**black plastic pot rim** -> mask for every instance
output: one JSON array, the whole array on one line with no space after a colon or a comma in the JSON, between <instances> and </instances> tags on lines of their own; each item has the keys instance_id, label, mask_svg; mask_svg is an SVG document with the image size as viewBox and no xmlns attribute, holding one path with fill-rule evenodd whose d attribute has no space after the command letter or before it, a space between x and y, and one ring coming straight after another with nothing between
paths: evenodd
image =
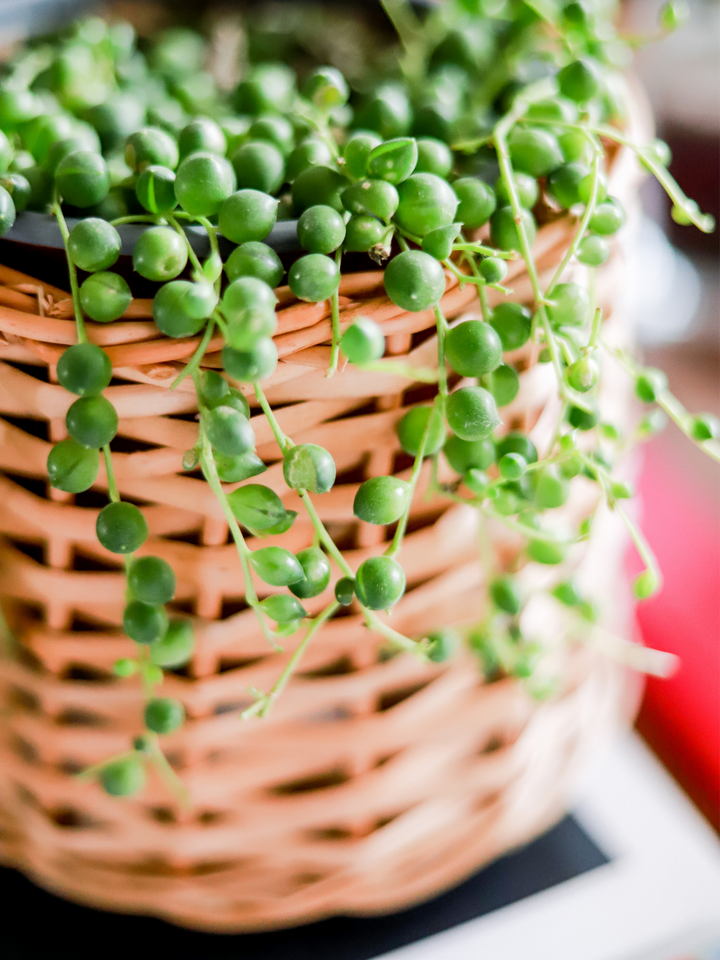
<instances>
[{"instance_id":1,"label":"black plastic pot rim","mask_svg":"<svg viewBox=\"0 0 720 960\"><path fill-rule=\"evenodd\" d=\"M38 212L26 211L18 216L13 226L2 239L18 244L47 249L65 249L57 220L52 215ZM278 221L264 241L278 253L300 252L296 220ZM131 255L138 238L153 223L139 223L137 224L121 224L116 227L120 235L122 243L121 255ZM200 258L210 256L210 243L204 227L197 225L182 225L194 251ZM218 234L221 255L226 259L236 245ZM70 230L79 222L80 218L67 218L67 225Z\"/></svg>"}]
</instances>

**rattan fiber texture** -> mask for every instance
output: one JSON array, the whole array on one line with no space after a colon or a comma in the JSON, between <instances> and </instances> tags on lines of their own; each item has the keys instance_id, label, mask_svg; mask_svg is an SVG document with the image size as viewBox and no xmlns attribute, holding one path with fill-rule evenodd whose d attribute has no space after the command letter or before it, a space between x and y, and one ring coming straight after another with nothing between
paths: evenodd
<instances>
[{"instance_id":1,"label":"rattan fiber texture","mask_svg":"<svg viewBox=\"0 0 720 960\"><path fill-rule=\"evenodd\" d=\"M242 930L303 922L328 914L385 912L428 897L550 824L563 810L578 761L631 710L633 688L623 671L584 647L565 647L552 610L531 603L526 611L529 632L546 637L559 687L557 696L540 705L513 678L484 683L477 661L467 653L439 666L389 652L383 639L367 630L352 607L321 630L269 719L241 724L251 685L268 690L292 652L295 637L283 653L270 652L245 604L240 569L221 510L200 476L182 471L182 455L196 440L194 387L187 380L173 393L167 388L198 341L170 341L157 334L147 301L135 300L123 321L107 326L88 324L90 339L106 347L117 378L106 392L121 416L115 459L121 496L142 505L152 535L142 550L168 558L178 574L177 608L196 618L197 649L188 667L167 676L161 692L181 699L189 717L183 729L165 739L166 752L191 792L194 809L184 813L157 779L138 797L118 802L72 774L123 750L141 729L142 697L135 680L113 678L112 663L133 651L121 628L124 580L117 557L104 551L95 538L95 518L106 497L103 473L94 491L74 497L49 489L44 474L49 445L64 436L64 415L72 399L55 381L55 363L75 335L68 293L0 266L0 511L2 596L12 636L0 665L0 856L52 890L106 908L161 915L178 923L213 930ZM390 373L345 369L327 379L329 306L297 303L281 288L277 340L281 362L265 389L283 427L297 442L318 442L330 449L338 466L338 484L315 504L352 566L384 547L389 532L354 521L351 501L364 476L410 472L393 431L397 419L428 390ZM470 624L482 613L482 572L477 559L474 510L424 498L428 474L422 474L401 559L410 587L393 614L393 626L413 636L440 624ZM432 313L405 314L384 296L381 271L342 278L342 326L364 313L382 324L390 354L429 364L435 351ZM538 446L547 445L558 411L551 370L527 347L511 358L521 372L521 393L502 413L505 427L529 428ZM624 540L609 515L596 524L589 545L575 559L578 577L612 599L615 620L628 623L617 580ZM541 227L534 248L543 279L548 279L566 251L574 224L566 217ZM273 464L263 478L291 508L299 505L283 481L277 445L263 415L252 417L260 456ZM621 331L622 256L616 254L600 272L598 294L612 328ZM477 311L474 289L449 278L442 308L450 319ZM626 202L636 175L622 151L612 166L612 190ZM523 261L514 261L507 280L517 301L532 301ZM281 544L296 551L312 543L312 529L300 516ZM511 563L521 544L500 526L492 531L496 553ZM592 510L594 492L581 488L563 510L576 517ZM213 342L205 363L219 368L219 342ZM528 567L522 573L529 585L546 574ZM306 603L311 612L321 609L330 594ZM611 389L621 417L624 397ZM257 581L260 596L273 589Z\"/></svg>"}]
</instances>

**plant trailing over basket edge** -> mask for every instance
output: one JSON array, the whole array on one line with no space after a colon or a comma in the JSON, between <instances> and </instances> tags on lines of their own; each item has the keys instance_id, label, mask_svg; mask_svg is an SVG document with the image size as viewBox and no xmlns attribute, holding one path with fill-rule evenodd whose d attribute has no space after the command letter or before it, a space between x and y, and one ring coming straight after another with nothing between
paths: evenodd
<instances>
[{"instance_id":1,"label":"plant trailing over basket edge","mask_svg":"<svg viewBox=\"0 0 720 960\"><path fill-rule=\"evenodd\" d=\"M191 377L199 402L198 442L184 456L184 469L201 471L226 517L242 571L245 597L272 649L301 630L305 632L271 691L259 692L242 717L265 716L292 675L316 632L343 606L356 603L368 627L402 649L439 663L451 655L461 639L449 627L420 638L404 636L383 619L406 590L400 554L417 484L430 460L430 491L478 510L489 611L466 638L486 671L521 676L539 698L553 692L533 671L541 651L521 631L519 618L527 601L515 576L496 568L484 528L489 521L502 523L525 539L521 562L559 565L573 545L589 537L594 513L572 533L551 522L577 475L596 483L601 502L621 516L645 566L634 587L640 600L657 591L662 577L647 542L622 503L633 491L613 468L630 443L654 435L667 415L706 453L720 461L717 421L708 415L690 416L669 391L666 378L602 339L602 311L595 305L595 272L610 256L609 240L625 223L623 205L607 193L607 159L617 145L632 151L669 193L675 219L709 232L714 226L669 176L666 144L635 144L626 135L624 91L617 67L626 48L607 11L583 6L451 0L419 18L404 0L383 0L401 42L395 72L369 89L353 92L337 68L319 67L300 85L286 64L257 63L230 94L184 78L189 66L200 72L205 51L199 35L178 28L161 35L145 59L128 24L88 18L57 39L18 50L0 81L0 237L24 209L52 208L65 248L78 339L57 362L58 380L77 397L66 414L68 438L54 445L47 462L51 485L75 495L95 485L103 462L110 501L97 516L97 539L126 563L127 587L123 625L138 653L115 664L117 676L139 675L146 694L145 731L130 751L84 771L116 796L140 790L149 761L184 803L188 794L162 752L160 738L183 724L181 703L156 695L165 669L182 666L193 655L193 624L167 615L175 594L175 573L163 558L137 554L150 533L142 509L122 499L113 469L112 442L118 428L118 415L104 393L114 373L108 355L88 340L86 320L110 324L124 315L133 298L129 285L113 268L120 256L120 224L147 223L133 250L133 269L156 285L152 319L167 338L198 338L196 350L172 386ZM410 407L397 425L400 447L413 461L408 479L375 476L359 486L353 510L360 522L396 527L387 550L351 569L314 505L335 484L335 464L329 451L286 435L261 385L276 370L277 293L286 268L265 241L280 215L296 214L301 255L288 269L289 290L299 301L330 303L329 377L344 363L437 386L433 400ZM344 253L365 253L384 267L386 295L403 311L434 314L438 364L424 368L386 357L383 329L367 316L342 323L339 289ZM519 388L518 371L502 357L528 344L553 369L560 409L553 442L541 453L523 433L494 434ZM257 455L247 393L257 401L278 443L286 486L297 492L315 533L314 544L296 555L279 545L250 549L245 536L281 536L297 516L261 478L267 467ZM647 412L630 437L602 418L598 400L601 351L631 377ZM667 665L649 655L644 663L595 623L599 611L563 573L547 591L574 616L573 636L592 639L638 667L662 672ZM536 225L538 216L573 218L575 234L549 284L543 286L532 248ZM509 299L490 309L487 289L503 293L508 261L522 257L532 286L534 314ZM476 288L481 317L449 325L441 306L448 282ZM211 252L201 263L183 229L192 223L206 230ZM333 564L340 576L326 605L311 617L303 603L328 592ZM202 365L207 351L220 338L225 376ZM677 25L680 9L668 3L660 20L665 31ZM566 280L566 267L584 266L587 284ZM452 483L439 480L438 457L456 474ZM278 591L259 599L253 575ZM64 215L77 210L83 218L69 232ZM223 263L219 235L235 245Z\"/></svg>"}]
</instances>

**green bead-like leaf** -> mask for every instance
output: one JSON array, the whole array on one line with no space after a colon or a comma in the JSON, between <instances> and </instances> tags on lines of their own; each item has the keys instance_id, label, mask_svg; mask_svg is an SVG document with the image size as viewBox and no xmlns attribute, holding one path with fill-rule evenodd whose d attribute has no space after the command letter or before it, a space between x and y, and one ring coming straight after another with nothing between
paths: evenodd
<instances>
[{"instance_id":1,"label":"green bead-like leaf","mask_svg":"<svg viewBox=\"0 0 720 960\"><path fill-rule=\"evenodd\" d=\"M300 619L308 615L301 603L297 598L288 594L276 594L261 601L260 606L269 618L280 624L287 624Z\"/></svg>"},{"instance_id":2,"label":"green bead-like leaf","mask_svg":"<svg viewBox=\"0 0 720 960\"><path fill-rule=\"evenodd\" d=\"M251 554L250 563L258 575L264 582L276 586L288 586L305 578L303 568L294 554L283 548L276 546L269 546L255 551Z\"/></svg>"},{"instance_id":3,"label":"green bead-like leaf","mask_svg":"<svg viewBox=\"0 0 720 960\"><path fill-rule=\"evenodd\" d=\"M366 171L369 177L381 179L393 184L400 183L413 173L418 159L418 149L416 140L412 138L398 138L388 140L374 148L367 159Z\"/></svg>"},{"instance_id":4,"label":"green bead-like leaf","mask_svg":"<svg viewBox=\"0 0 720 960\"><path fill-rule=\"evenodd\" d=\"M150 645L150 658L152 663L159 667L176 667L181 666L189 660L194 648L195 640L192 625L189 620L175 619L170 621L164 636Z\"/></svg>"},{"instance_id":5,"label":"green bead-like leaf","mask_svg":"<svg viewBox=\"0 0 720 960\"><path fill-rule=\"evenodd\" d=\"M233 513L240 523L252 530L268 531L285 520L287 513L278 495L268 487L258 484L248 484L237 489L228 495L228 501Z\"/></svg>"},{"instance_id":6,"label":"green bead-like leaf","mask_svg":"<svg viewBox=\"0 0 720 960\"><path fill-rule=\"evenodd\" d=\"M659 590L661 583L660 579L656 573L649 569L645 569L635 580L633 586L634 595L638 599L647 599Z\"/></svg>"},{"instance_id":7,"label":"green bead-like leaf","mask_svg":"<svg viewBox=\"0 0 720 960\"><path fill-rule=\"evenodd\" d=\"M329 585L331 573L330 564L325 554L317 547L310 547L297 553L297 559L303 570L304 578L290 586L291 592L299 598L304 599L312 598L322 593Z\"/></svg>"},{"instance_id":8,"label":"green bead-like leaf","mask_svg":"<svg viewBox=\"0 0 720 960\"><path fill-rule=\"evenodd\" d=\"M449 225L437 228L427 233L423 239L422 246L423 251L438 260L443 261L449 258L452 252L452 247L462 228L462 223L453 223Z\"/></svg>"},{"instance_id":9,"label":"green bead-like leaf","mask_svg":"<svg viewBox=\"0 0 720 960\"><path fill-rule=\"evenodd\" d=\"M561 506L567 501L569 494L569 487L567 482L560 474L555 466L550 465L539 471L535 495L535 499L538 509L553 509Z\"/></svg>"},{"instance_id":10,"label":"green bead-like leaf","mask_svg":"<svg viewBox=\"0 0 720 960\"><path fill-rule=\"evenodd\" d=\"M224 455L233 457L241 456L254 448L255 442L254 432L247 417L241 412L228 405L222 404L210 410L204 417L204 423L208 438L213 447Z\"/></svg>"},{"instance_id":11,"label":"green bead-like leaf","mask_svg":"<svg viewBox=\"0 0 720 960\"><path fill-rule=\"evenodd\" d=\"M181 727L185 716L185 711L181 702L173 698L155 698L146 705L145 712L145 724L148 729L159 734L168 734Z\"/></svg>"},{"instance_id":12,"label":"green bead-like leaf","mask_svg":"<svg viewBox=\"0 0 720 960\"><path fill-rule=\"evenodd\" d=\"M443 662L450 658L460 645L461 639L458 633L451 628L444 628L431 632L428 636L429 644L427 652L428 659L437 663Z\"/></svg>"},{"instance_id":13,"label":"green bead-like leaf","mask_svg":"<svg viewBox=\"0 0 720 960\"><path fill-rule=\"evenodd\" d=\"M291 448L285 453L283 465L283 474L287 485L293 489L306 490L315 493L324 493L329 491L335 482L336 470L334 461L330 453L322 447L315 444L302 444Z\"/></svg>"},{"instance_id":14,"label":"green bead-like leaf","mask_svg":"<svg viewBox=\"0 0 720 960\"><path fill-rule=\"evenodd\" d=\"M263 537L278 536L288 531L292 526L297 516L297 511L288 510L282 520L276 524L262 531L254 529L251 531L255 534Z\"/></svg>"},{"instance_id":15,"label":"green bead-like leaf","mask_svg":"<svg viewBox=\"0 0 720 960\"><path fill-rule=\"evenodd\" d=\"M95 481L99 471L100 457L97 449L87 449L71 439L62 440L52 448L48 457L47 466L48 477L52 486L69 493L80 493L90 488Z\"/></svg>"},{"instance_id":16,"label":"green bead-like leaf","mask_svg":"<svg viewBox=\"0 0 720 960\"><path fill-rule=\"evenodd\" d=\"M112 796L128 796L141 790L145 783L145 770L142 762L138 756L130 756L110 762L102 770L100 774L100 780L105 791Z\"/></svg>"},{"instance_id":17,"label":"green bead-like leaf","mask_svg":"<svg viewBox=\"0 0 720 960\"><path fill-rule=\"evenodd\" d=\"M353 511L356 517L369 523L383 525L392 523L399 519L406 508L410 492L410 485L401 479L393 476L377 476L367 480L359 487L354 500Z\"/></svg>"},{"instance_id":18,"label":"green bead-like leaf","mask_svg":"<svg viewBox=\"0 0 720 960\"><path fill-rule=\"evenodd\" d=\"M490 594L495 605L505 612L514 615L518 614L522 605L522 599L516 581L511 577L506 576L493 580L490 586Z\"/></svg>"},{"instance_id":19,"label":"green bead-like leaf","mask_svg":"<svg viewBox=\"0 0 720 960\"><path fill-rule=\"evenodd\" d=\"M261 474L267 471L266 466L256 453L250 451L238 457L228 457L222 454L215 453L215 463L220 481L227 483L237 483Z\"/></svg>"},{"instance_id":20,"label":"green bead-like leaf","mask_svg":"<svg viewBox=\"0 0 720 960\"><path fill-rule=\"evenodd\" d=\"M568 548L568 544L559 542L552 542L544 540L535 539L530 541L527 548L528 554L534 561L548 565L553 565L561 563L567 556Z\"/></svg>"}]
</instances>

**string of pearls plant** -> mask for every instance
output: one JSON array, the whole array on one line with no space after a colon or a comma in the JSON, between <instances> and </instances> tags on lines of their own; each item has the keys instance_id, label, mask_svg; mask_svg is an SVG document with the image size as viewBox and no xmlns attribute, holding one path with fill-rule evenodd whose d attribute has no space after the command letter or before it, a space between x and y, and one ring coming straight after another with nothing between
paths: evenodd
<instances>
[{"instance_id":1,"label":"string of pearls plant","mask_svg":"<svg viewBox=\"0 0 720 960\"><path fill-rule=\"evenodd\" d=\"M403 0L384 0L401 42L393 74L353 92L335 67L318 67L301 81L285 63L257 63L231 92L222 92L202 67L206 50L199 33L170 29L141 53L130 25L86 18L63 35L20 49L3 69L0 96L0 236L11 229L17 211L52 209L64 240L78 339L57 364L58 382L77 397L66 414L69 438L54 445L47 462L51 485L75 495L93 487L104 460L109 498L96 523L101 546L124 558L128 581L123 626L138 654L114 665L118 676L139 675L146 695L145 728L131 751L84 772L117 796L139 791L151 762L182 801L186 792L161 751L160 737L180 727L184 718L180 702L156 694L166 668L180 667L192 656L192 622L167 616L176 578L165 559L137 554L149 535L142 509L120 498L111 454L119 416L104 394L114 373L106 352L88 341L84 318L109 324L123 316L133 298L126 280L112 269L121 252L120 224L147 223L133 250L133 268L154 284L153 318L161 334L174 339L202 335L195 354L173 384L192 376L199 403L198 443L185 455L184 468L201 471L222 508L241 563L245 595L271 648L303 630L294 654L270 691L260 692L243 717L266 715L318 631L339 608L356 601L368 627L401 648L438 662L450 656L459 639L451 629L419 639L402 635L377 615L394 607L405 591L405 575L398 559L423 462L443 456L458 478L432 489L523 535L526 546L520 562L560 565L572 544L589 536L592 517L570 534L552 522L578 474L597 483L602 500L622 517L646 567L634 583L637 598L650 597L660 586L659 568L641 532L622 505L633 489L614 475L614 463L630 443L655 434L665 414L710 455L720 460L716 420L688 414L670 392L662 371L646 368L603 342L601 311L595 307L593 273L610 255L608 240L626 219L620 201L607 194L606 147L612 142L631 148L671 196L675 220L709 231L713 226L668 174L669 151L662 141L636 145L625 137L622 66L628 46L616 32L608 5L497 0L451 0L421 17ZM352 570L321 520L314 501L332 488L337 471L330 452L314 444L295 444L282 428L261 386L277 365L275 291L286 271L266 239L278 219L295 216L302 254L290 266L286 282L299 300L332 303L331 377L341 356L361 369L375 370L385 351L383 332L371 319L359 318L341 334L338 292L344 253L366 253L384 268L385 291L405 311L435 310L438 365L429 371L386 359L383 369L438 386L433 401L410 407L397 426L400 445L415 460L409 480L378 475L359 486L353 512L361 522L396 526L389 549ZM489 613L466 639L489 675L498 670L531 680L538 649L519 630L525 599L514 575L495 571L491 553L484 551ZM528 436L516 431L496 437L502 410L519 392L518 372L502 355L531 341L554 372L561 407L553 444L542 459ZM291 527L296 515L258 478L268 468L257 455L248 402L238 383L252 390L278 442L286 485L297 492L315 532L315 544L297 554L276 545L250 550L245 536L280 535ZM631 378L648 411L630 437L602 418L597 353L606 349ZM574 216L576 232L549 285L543 288L531 248L542 207ZM449 326L440 306L447 272L477 289L483 317ZM503 292L508 259L524 259L533 290L534 313L509 300L489 309L487 289ZM599 612L569 581L558 578L551 593L590 630ZM334 565L341 575L331 601L311 620L302 602L328 590ZM205 228L211 254L201 263L184 229L190 223ZM225 375L203 368L204 353L219 331ZM563 280L568 265L586 265L588 286ZM667 4L661 16L665 31L677 25L681 9ZM252 573L280 591L259 600ZM235 245L223 263L218 235ZM475 238L489 221L489 245ZM69 232L65 214L83 217Z\"/></svg>"}]
</instances>

